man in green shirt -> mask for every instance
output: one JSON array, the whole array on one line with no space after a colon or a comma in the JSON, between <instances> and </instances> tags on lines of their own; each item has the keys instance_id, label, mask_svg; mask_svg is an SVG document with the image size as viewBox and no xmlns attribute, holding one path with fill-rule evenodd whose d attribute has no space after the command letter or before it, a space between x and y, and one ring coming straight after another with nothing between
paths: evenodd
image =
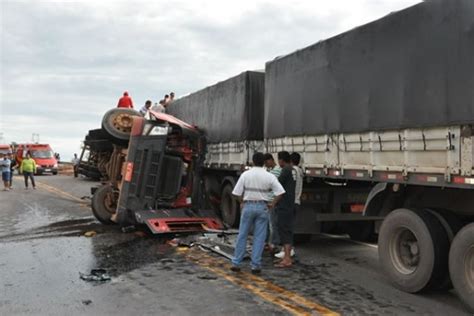
<instances>
[{"instance_id":1,"label":"man in green shirt","mask_svg":"<svg viewBox=\"0 0 474 316\"><path fill-rule=\"evenodd\" d=\"M23 173L24 177L25 185L25 189L28 189L28 177L31 181L33 189L36 189L34 178L34 173L36 173L36 163L31 157L30 153L27 153L25 158L22 161L20 167L20 172Z\"/></svg>"}]
</instances>

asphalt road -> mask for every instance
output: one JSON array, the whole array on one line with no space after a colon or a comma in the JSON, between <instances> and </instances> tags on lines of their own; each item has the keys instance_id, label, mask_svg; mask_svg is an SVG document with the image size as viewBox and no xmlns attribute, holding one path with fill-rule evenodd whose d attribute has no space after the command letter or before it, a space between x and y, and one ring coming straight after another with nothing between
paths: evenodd
<instances>
[{"instance_id":1,"label":"asphalt road","mask_svg":"<svg viewBox=\"0 0 474 316\"><path fill-rule=\"evenodd\" d=\"M38 190L24 190L17 176L14 191L0 193L0 315L22 314L27 315L128 315L132 314L207 315L284 315L291 314L336 315L467 315L454 293L430 293L422 295L412 295L401 292L391 287L379 270L376 245L356 243L342 237L317 235L311 242L297 247L298 262L292 269L280 270L272 267L270 257L266 257L263 274L258 278L246 272L238 274L230 273L228 260L195 248L188 249L170 246L166 240L135 232L123 233L115 226L103 226L94 220L88 206L89 189L94 183L83 179L61 176L37 176ZM111 282L91 283L80 279L79 273L86 273L95 268L105 268L111 277ZM95 237L84 237L86 231L96 231Z\"/></svg>"}]
</instances>

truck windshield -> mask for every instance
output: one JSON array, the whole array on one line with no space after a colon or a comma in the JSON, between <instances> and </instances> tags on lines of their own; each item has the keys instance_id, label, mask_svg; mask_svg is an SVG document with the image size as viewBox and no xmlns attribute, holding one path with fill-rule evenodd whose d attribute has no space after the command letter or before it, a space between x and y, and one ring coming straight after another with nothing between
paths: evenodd
<instances>
[{"instance_id":1,"label":"truck windshield","mask_svg":"<svg viewBox=\"0 0 474 316\"><path fill-rule=\"evenodd\" d=\"M30 153L33 159L34 158L38 158L43 159L52 158L54 157L54 153L50 150L31 150Z\"/></svg>"},{"instance_id":2,"label":"truck windshield","mask_svg":"<svg viewBox=\"0 0 474 316\"><path fill-rule=\"evenodd\" d=\"M7 148L0 148L0 154L6 154L10 152L11 151Z\"/></svg>"}]
</instances>

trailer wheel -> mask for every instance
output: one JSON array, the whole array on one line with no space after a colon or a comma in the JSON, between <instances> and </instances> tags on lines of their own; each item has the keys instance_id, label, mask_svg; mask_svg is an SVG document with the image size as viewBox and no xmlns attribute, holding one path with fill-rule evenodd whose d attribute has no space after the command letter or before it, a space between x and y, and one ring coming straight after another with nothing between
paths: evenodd
<instances>
[{"instance_id":1,"label":"trailer wheel","mask_svg":"<svg viewBox=\"0 0 474 316\"><path fill-rule=\"evenodd\" d=\"M449 240L446 232L439 220L433 215L426 211L419 210L397 209L389 214L382 224L379 235L379 256L383 270L390 279L394 286L406 292L415 293L433 287L441 282L446 274L448 267L447 259L449 248Z\"/></svg>"},{"instance_id":2,"label":"trailer wheel","mask_svg":"<svg viewBox=\"0 0 474 316\"><path fill-rule=\"evenodd\" d=\"M449 269L452 282L457 293L470 312L474 313L474 223L471 223L463 228L454 238L449 255Z\"/></svg>"},{"instance_id":3,"label":"trailer wheel","mask_svg":"<svg viewBox=\"0 0 474 316\"><path fill-rule=\"evenodd\" d=\"M116 212L116 208L115 195L111 186L109 185L102 185L96 189L92 197L91 203L92 211L97 220L98 220L103 224L110 225L115 224L111 219L112 215Z\"/></svg>"},{"instance_id":4,"label":"trailer wheel","mask_svg":"<svg viewBox=\"0 0 474 316\"><path fill-rule=\"evenodd\" d=\"M239 222L239 209L237 201L232 195L233 188L231 184L226 184L222 190L220 207L222 219L225 225L231 227L237 227Z\"/></svg>"},{"instance_id":5,"label":"trailer wheel","mask_svg":"<svg viewBox=\"0 0 474 316\"><path fill-rule=\"evenodd\" d=\"M447 234L448 239L451 246L451 244L455 235L461 230L463 226L463 222L456 216L451 212L447 210L443 209L425 209L430 213L437 217L437 218L443 226ZM439 283L434 287L438 290L450 290L453 286L450 278L449 271L446 271L446 273L443 277L440 276Z\"/></svg>"},{"instance_id":6,"label":"trailer wheel","mask_svg":"<svg viewBox=\"0 0 474 316\"><path fill-rule=\"evenodd\" d=\"M114 108L105 113L103 117L102 124L102 128L113 138L119 141L129 141L133 120L133 116L139 116L139 113L132 109L120 108Z\"/></svg>"}]
</instances>

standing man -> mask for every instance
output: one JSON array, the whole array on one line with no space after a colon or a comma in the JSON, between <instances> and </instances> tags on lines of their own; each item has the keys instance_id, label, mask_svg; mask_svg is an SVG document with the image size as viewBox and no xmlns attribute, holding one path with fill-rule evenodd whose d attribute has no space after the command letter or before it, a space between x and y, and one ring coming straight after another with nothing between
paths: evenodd
<instances>
[{"instance_id":1,"label":"standing man","mask_svg":"<svg viewBox=\"0 0 474 316\"><path fill-rule=\"evenodd\" d=\"M78 176L78 169L80 160L79 159L76 152L75 154L74 152L74 158L72 160L74 176L76 179Z\"/></svg>"},{"instance_id":2,"label":"standing man","mask_svg":"<svg viewBox=\"0 0 474 316\"><path fill-rule=\"evenodd\" d=\"M283 246L284 253L283 260L274 266L282 268L288 268L292 266L291 251L293 242L294 216L295 191L296 181L296 172L291 164L290 154L286 151L278 152L278 158L279 164L282 169L282 171L278 179L285 190L285 193L280 201L276 205L275 211L277 218L277 225L280 242Z\"/></svg>"},{"instance_id":3,"label":"standing man","mask_svg":"<svg viewBox=\"0 0 474 316\"><path fill-rule=\"evenodd\" d=\"M295 217L298 212L301 204L301 197L303 185L303 180L304 176L303 171L299 166L301 159L300 153L294 152L290 155L291 165L296 173L295 194L294 211ZM275 253L275 257L281 259L284 257L284 252L283 250L276 254ZM290 254L291 258L296 255L294 246L292 246ZM294 232L294 227L293 230Z\"/></svg>"},{"instance_id":4,"label":"standing man","mask_svg":"<svg viewBox=\"0 0 474 316\"><path fill-rule=\"evenodd\" d=\"M123 95L119 100L117 106L117 108L129 108L133 109L133 102L127 91L126 90L123 94Z\"/></svg>"},{"instance_id":5,"label":"standing man","mask_svg":"<svg viewBox=\"0 0 474 316\"><path fill-rule=\"evenodd\" d=\"M276 218L275 209L271 208L269 211L269 230L268 243L269 249L272 254L275 253L276 249L275 247L280 244L280 240L278 235L278 231ZM274 157L269 153L264 154L264 159L265 169L272 174L277 178L280 176L282 170L275 162ZM269 198L273 199L273 195L271 193Z\"/></svg>"},{"instance_id":6,"label":"standing man","mask_svg":"<svg viewBox=\"0 0 474 316\"><path fill-rule=\"evenodd\" d=\"M174 100L175 95L174 92L171 92L168 99L167 100L165 107L168 107Z\"/></svg>"},{"instance_id":7,"label":"standing man","mask_svg":"<svg viewBox=\"0 0 474 316\"><path fill-rule=\"evenodd\" d=\"M246 251L247 237L252 226L254 228L253 237L253 245L251 257L251 265L252 273L257 274L261 272L261 259L268 228L268 209L273 207L280 199L285 192L277 178L270 174L263 168L264 162L264 157L263 153L254 153L253 160L254 167L242 174L239 179L232 193L237 197L241 205L242 212L241 216L238 236L231 270L235 272L239 272L241 263L244 257ZM274 200L269 200L269 192L273 192L274 196Z\"/></svg>"},{"instance_id":8,"label":"standing man","mask_svg":"<svg viewBox=\"0 0 474 316\"><path fill-rule=\"evenodd\" d=\"M148 111L151 107L152 106L152 102L151 100L147 100L145 103L145 105L139 110L140 114L142 114L144 117Z\"/></svg>"},{"instance_id":9,"label":"standing man","mask_svg":"<svg viewBox=\"0 0 474 316\"><path fill-rule=\"evenodd\" d=\"M151 108L152 111L160 113L165 113L166 111L166 107L164 106L165 102L164 100L160 100L159 103L155 103Z\"/></svg>"},{"instance_id":10,"label":"standing man","mask_svg":"<svg viewBox=\"0 0 474 316\"><path fill-rule=\"evenodd\" d=\"M7 157L10 161L11 162L10 167L10 178L9 187L10 191L12 189L12 185L14 169L16 168L17 164L16 160L13 156L12 153L8 153L8 157Z\"/></svg>"},{"instance_id":11,"label":"standing man","mask_svg":"<svg viewBox=\"0 0 474 316\"><path fill-rule=\"evenodd\" d=\"M5 154L1 154L0 159L0 168L2 179L4 186L4 191L9 191L10 189L10 166L11 162L10 161Z\"/></svg>"},{"instance_id":12,"label":"standing man","mask_svg":"<svg viewBox=\"0 0 474 316\"><path fill-rule=\"evenodd\" d=\"M25 157L22 161L20 167L20 172L23 173L24 177L25 185L25 189L28 189L28 179L30 179L34 190L35 189L36 189L34 177L34 173L36 173L36 162L31 158L31 154L28 152Z\"/></svg>"}]
</instances>

